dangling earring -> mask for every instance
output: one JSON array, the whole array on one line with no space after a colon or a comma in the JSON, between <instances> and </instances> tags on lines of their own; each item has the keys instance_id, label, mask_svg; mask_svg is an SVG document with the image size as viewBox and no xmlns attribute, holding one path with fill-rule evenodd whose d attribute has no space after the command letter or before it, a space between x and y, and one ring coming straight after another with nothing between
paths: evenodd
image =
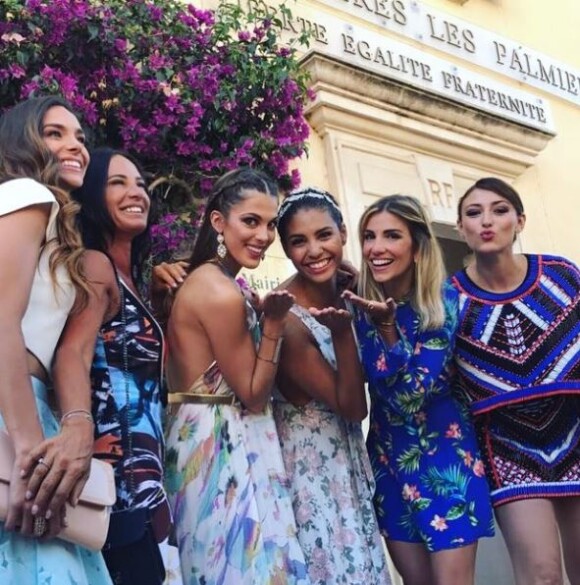
<instances>
[{"instance_id":1,"label":"dangling earring","mask_svg":"<svg viewBox=\"0 0 580 585\"><path fill-rule=\"evenodd\" d=\"M217 254L220 259L224 259L225 258L227 253L227 249L224 243L225 239L223 235L224 234L218 233L217 238Z\"/></svg>"},{"instance_id":2,"label":"dangling earring","mask_svg":"<svg viewBox=\"0 0 580 585\"><path fill-rule=\"evenodd\" d=\"M264 252L262 252L261 257L262 262L264 259L265 261L266 255L266 253Z\"/></svg>"}]
</instances>

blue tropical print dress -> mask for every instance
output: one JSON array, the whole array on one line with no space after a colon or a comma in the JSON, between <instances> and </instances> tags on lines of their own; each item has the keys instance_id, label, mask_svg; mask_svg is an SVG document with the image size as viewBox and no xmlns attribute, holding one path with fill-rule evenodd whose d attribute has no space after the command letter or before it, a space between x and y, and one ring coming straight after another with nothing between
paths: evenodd
<instances>
[{"instance_id":1,"label":"blue tropical print dress","mask_svg":"<svg viewBox=\"0 0 580 585\"><path fill-rule=\"evenodd\" d=\"M114 465L117 496L114 511L146 507L157 541L161 542L167 537L171 523L170 508L163 485L164 436L162 424L164 412L161 388L164 338L161 329L148 309L126 284L118 280L123 289L126 325L124 325L121 311L101 327L97 341L91 370L92 410L95 421L95 456ZM127 372L125 372L124 343L126 347Z\"/></svg>"},{"instance_id":2,"label":"blue tropical print dress","mask_svg":"<svg viewBox=\"0 0 580 585\"><path fill-rule=\"evenodd\" d=\"M493 535L493 519L488 488L473 428L467 414L452 394L454 375L452 358L457 322L457 294L447 284L443 290L446 319L442 329L421 331L417 314L408 301L397 307L396 319L399 341L391 347L386 344L375 327L361 311L356 313L355 324L371 400L370 426L367 444L377 487L374 502L381 531L386 538L425 545L428 551L433 552L465 546L482 537Z\"/></svg>"}]
</instances>

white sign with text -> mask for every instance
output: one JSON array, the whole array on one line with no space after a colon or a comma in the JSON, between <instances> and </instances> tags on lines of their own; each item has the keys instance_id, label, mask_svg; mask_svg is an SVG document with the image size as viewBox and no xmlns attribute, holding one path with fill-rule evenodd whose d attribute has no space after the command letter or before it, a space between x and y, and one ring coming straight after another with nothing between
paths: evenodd
<instances>
[{"instance_id":1,"label":"white sign with text","mask_svg":"<svg viewBox=\"0 0 580 585\"><path fill-rule=\"evenodd\" d=\"M533 49L523 46L516 41L502 37L490 31L421 3L416 0L316 0L322 4L334 8L425 45L460 58L529 85L543 90L580 106L580 71Z\"/></svg>"},{"instance_id":2,"label":"white sign with text","mask_svg":"<svg viewBox=\"0 0 580 585\"><path fill-rule=\"evenodd\" d=\"M549 103L540 97L511 87L405 44L394 40L389 36L375 32L367 28L301 4L295 10L291 21L286 21L286 29L295 33L303 29L311 30L313 34L312 49L363 69L440 95L455 101L548 133L556 133Z\"/></svg>"}]
</instances>

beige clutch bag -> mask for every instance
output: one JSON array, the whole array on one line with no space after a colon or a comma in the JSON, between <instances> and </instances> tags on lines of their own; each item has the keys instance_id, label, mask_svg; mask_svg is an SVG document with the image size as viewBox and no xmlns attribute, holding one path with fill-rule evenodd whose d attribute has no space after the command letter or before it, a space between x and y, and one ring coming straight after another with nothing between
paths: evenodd
<instances>
[{"instance_id":1,"label":"beige clutch bag","mask_svg":"<svg viewBox=\"0 0 580 585\"><path fill-rule=\"evenodd\" d=\"M57 537L93 550L100 550L104 545L107 535L111 508L116 499L116 495L113 469L111 465L93 458L91 462L90 476L84 488L77 506L73 508L67 503L66 515L68 526L61 531ZM10 436L4 431L0 431L0 520L6 520L8 506L9 484L14 458L14 452Z\"/></svg>"}]
</instances>

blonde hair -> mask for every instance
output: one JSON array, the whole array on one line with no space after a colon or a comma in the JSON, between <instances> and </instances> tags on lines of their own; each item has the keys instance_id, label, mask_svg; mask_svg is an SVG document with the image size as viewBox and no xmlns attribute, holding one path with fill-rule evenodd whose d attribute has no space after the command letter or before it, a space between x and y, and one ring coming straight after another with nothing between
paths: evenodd
<instances>
[{"instance_id":1,"label":"blonde hair","mask_svg":"<svg viewBox=\"0 0 580 585\"><path fill-rule=\"evenodd\" d=\"M445 313L442 290L446 275L441 250L433 232L428 214L417 198L404 195L389 195L378 200L365 210L359 222L358 232L361 249L364 243L364 233L370 218L379 213L388 212L403 220L409 229L412 239L414 251L417 257L414 268L414 282L410 299L411 305L419 316L421 330L432 330L442 327L445 321ZM381 285L375 281L368 265L363 258L360 272L358 290L359 294L367 299L382 302L386 300Z\"/></svg>"},{"instance_id":2,"label":"blonde hair","mask_svg":"<svg viewBox=\"0 0 580 585\"><path fill-rule=\"evenodd\" d=\"M49 109L56 106L61 106L74 113L69 103L57 96L48 96L29 99L15 106L3 114L0 119L0 182L23 177L34 179L51 190L60 207L56 220L57 237L49 259L49 264L52 280L56 283L56 270L61 264L66 268L77 292L77 307L82 308L88 302L90 287L84 274L82 257L84 249L80 235L76 227L76 216L80 208L58 184L59 178L59 165L55 157L45 144L42 133L44 117Z\"/></svg>"}]
</instances>

